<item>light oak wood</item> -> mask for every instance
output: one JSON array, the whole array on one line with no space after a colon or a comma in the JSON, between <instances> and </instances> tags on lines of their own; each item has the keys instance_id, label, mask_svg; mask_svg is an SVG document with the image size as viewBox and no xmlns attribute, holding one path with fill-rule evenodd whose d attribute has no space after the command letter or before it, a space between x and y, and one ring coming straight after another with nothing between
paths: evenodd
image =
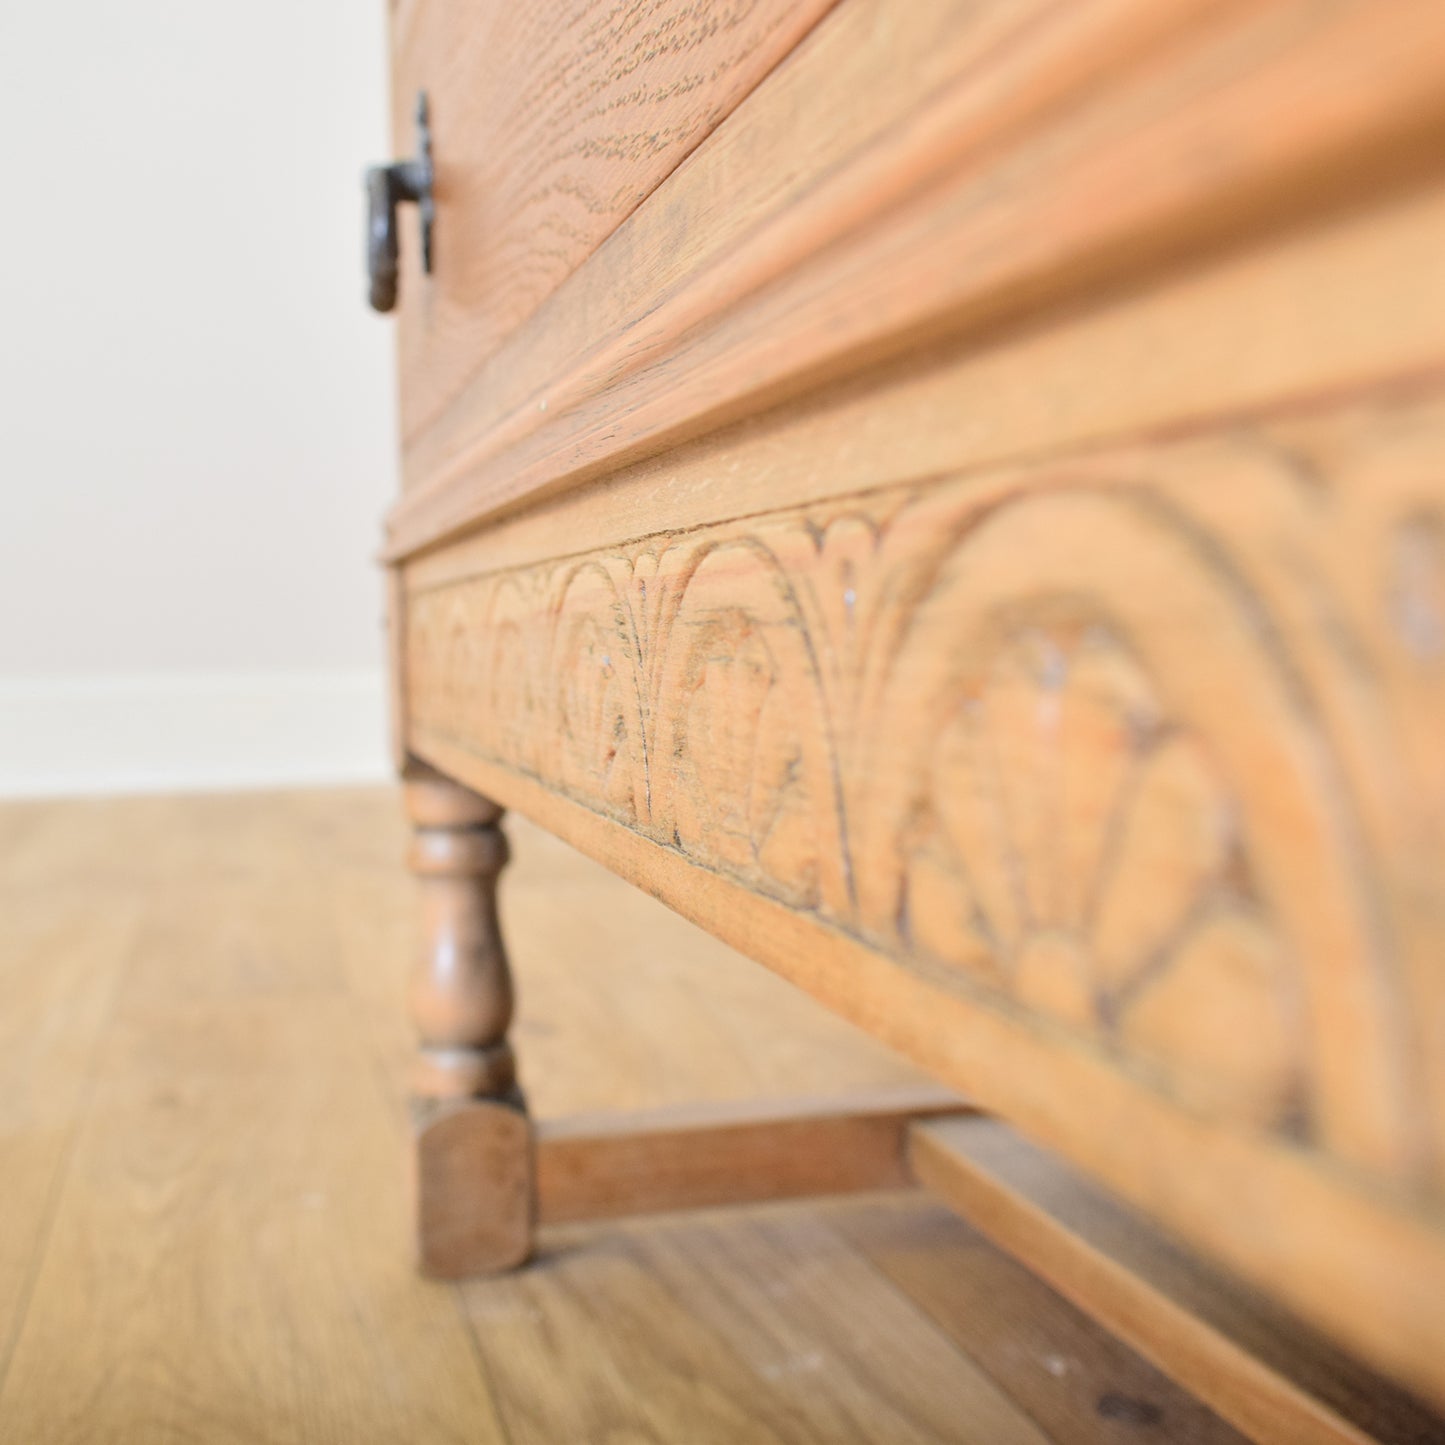
<instances>
[{"instance_id":1,"label":"light oak wood","mask_svg":"<svg viewBox=\"0 0 1445 1445\"><path fill-rule=\"evenodd\" d=\"M1369 390L1419 388L1444 371L1445 285L1434 262L1445 225L1445 188L1434 184L1254 247L1232 251L1141 290L1106 294L1042 327L1007 330L980 343L947 343L722 428L558 497L495 520L447 546L405 562L405 588L415 592L482 572L582 553L599 545L854 495L889 485L1172 436L1251 427L1288 413L1318 413Z\"/></svg>"},{"instance_id":2,"label":"light oak wood","mask_svg":"<svg viewBox=\"0 0 1445 1445\"><path fill-rule=\"evenodd\" d=\"M955 1097L935 1088L867 1099L748 1108L704 1106L652 1116L576 1118L551 1125L535 1142L506 1035L514 1009L510 970L499 926L496 884L508 854L497 805L417 763L410 763L404 789L409 819L416 830L409 860L423 890L422 946L411 985L411 1014L421 1042L412 1082L413 1153L411 1191L419 1265L425 1274L448 1279L510 1270L531 1256L534 1224L907 1185L903 1138L912 1116L958 1105Z\"/></svg>"},{"instance_id":3,"label":"light oak wood","mask_svg":"<svg viewBox=\"0 0 1445 1445\"><path fill-rule=\"evenodd\" d=\"M988 1004L955 976L908 967L801 913L757 894L524 777L453 746L437 745L437 761L593 856L732 946L756 958L988 1109L999 1110L1198 1242L1363 1353L1430 1392L1435 1388L1437 1303L1445 1294L1445 1271L1436 1234L1417 1214L1311 1167L1293 1145L1226 1131L1139 1088L1103 1060ZM1232 1181L1235 1209L1223 1211L1217 1195L1221 1179ZM1109 1132L1091 1127L1100 1116L1115 1121Z\"/></svg>"},{"instance_id":4,"label":"light oak wood","mask_svg":"<svg viewBox=\"0 0 1445 1445\"><path fill-rule=\"evenodd\" d=\"M525 1110L515 1101L483 1098L420 1102L413 1110L412 1204L418 1263L423 1273L444 1280L504 1271L524 1263L532 1253L535 1210L533 1134Z\"/></svg>"},{"instance_id":5,"label":"light oak wood","mask_svg":"<svg viewBox=\"0 0 1445 1445\"><path fill-rule=\"evenodd\" d=\"M1182 1106L1295 1137L1401 1184L1439 1174L1441 1150L1414 1102L1436 1052L1414 1029L1437 1017L1430 909L1357 872L1358 833L1366 828L1384 867L1412 870L1436 794L1431 676L1391 617L1362 610L1351 620L1396 705L1390 731L1351 736L1358 684L1309 606L1321 587L1348 607L1357 579L1403 546L1419 561L1407 584L1428 613L1442 564L1423 522L1436 497L1432 460L1445 425L1438 403L1373 406L1280 432L1278 443L1207 439L871 495L823 509L767 515L428 590L410 600L412 739L425 752L446 745L533 777L735 882L898 956L937 963L1127 1061ZM1342 549L1298 485L1299 466L1330 479ZM1322 764L1312 735L1316 710L1340 729L1340 755ZM1382 952L1368 919L1391 903L1400 956ZM1280 537L1314 564L1311 579L1270 565ZM1309 704L1297 693L1296 668L1311 680Z\"/></svg>"},{"instance_id":6,"label":"light oak wood","mask_svg":"<svg viewBox=\"0 0 1445 1445\"><path fill-rule=\"evenodd\" d=\"M341 981L330 880L348 871L358 832L383 840L398 884L395 791L382 791L358 810L354 796L117 799L27 805L31 825L0 867L0 1017L21 1021L31 999L28 1046L5 1055L26 1076L9 1089L5 1137L32 1150L50 1144L67 1113L71 1126L37 1219L23 1213L25 1174L6 1170L1 1240L25 1251L31 1286L22 1296L3 1294L13 1335L0 1346L0 1440L18 1445L136 1440L500 1442L504 1439L465 1324L450 1299L417 1285L405 1248L404 1201L397 1168L402 1124ZM16 973L39 929L48 933L48 952L26 980Z\"/></svg>"},{"instance_id":7,"label":"light oak wood","mask_svg":"<svg viewBox=\"0 0 1445 1445\"><path fill-rule=\"evenodd\" d=\"M388 691L388 732L392 767L399 777L407 767L405 698L403 689L396 684L396 680L405 677L405 578L400 568L388 565L384 569L387 670L391 685Z\"/></svg>"},{"instance_id":8,"label":"light oak wood","mask_svg":"<svg viewBox=\"0 0 1445 1445\"><path fill-rule=\"evenodd\" d=\"M486 1333L486 1362L504 1381L498 1402L513 1445L626 1438L705 1445L809 1445L818 1440L870 1445L874 1442L970 1441L990 1445L1041 1445L1049 1438L1029 1417L1028 1400L1015 1399L928 1326L927 1320L824 1224L811 1218L749 1211L745 1216L610 1227L606 1235L559 1231L557 1253L545 1266L463 1288L471 1319ZM553 1340L585 1331L595 1347L569 1364L566 1388L558 1388ZM789 1303L787 1320L758 1304L769 1292ZM797 1394L808 1397L806 1412L778 1409L777 1401Z\"/></svg>"},{"instance_id":9,"label":"light oak wood","mask_svg":"<svg viewBox=\"0 0 1445 1445\"><path fill-rule=\"evenodd\" d=\"M1430 372L1443 357L1440 293L1420 280L1440 228L1439 194L1428 188L989 357L935 358L641 465L572 505L541 509L416 565L406 601L414 647L406 680L412 746L475 781L491 761L544 782L761 893L906 955L1007 972L1040 901L1008 899L1013 885L990 852L986 800L966 769L993 733L964 725L933 779L898 770L933 744L898 739L895 721L937 716L932 639L959 609L979 619L982 638L1005 607L1018 616L1019 639L986 641L968 697L994 709L1051 693L1049 659L1075 677L1080 726L1057 755L1049 731L1035 724L1032 754L1014 742L979 776L1021 793L1007 805L1008 830L1034 826L1051 805L1032 772L1035 758L1072 757L1071 776L1121 767L1129 728L1090 733L1088 710L1131 717L1139 706L1171 734L1197 705L1216 718L1163 755L1154 820L1142 822L1121 858L1155 880L1112 883L1119 908L1090 942L1116 958L1091 988L1127 992L1130 966L1169 919L1149 920L1134 900L1149 898L1182 921L1206 894L1189 892L1238 855L1243 870L1226 887L1236 918L1211 918L1212 951L1190 958L1181 977L1233 979L1262 1004L1231 1004L1217 987L1137 1016L1099 1015L1070 956L1073 944L1007 982L1051 1030L1093 1029L1110 1050L1133 1050L1184 1109L1232 1117L1251 1158L1270 1147L1256 1133L1271 1130L1311 1139L1394 1184L1391 1209L1408 1218L1412 1191L1439 1189L1441 1097L1428 885L1409 881L1433 854L1436 436ZM1428 1356L1434 1307L1403 1268L1414 1324L1375 1328L1335 1290L1301 1278L1254 1220L1229 1220L1130 1155L1133 1145L1088 1140L1113 1182L1355 1339ZM1106 426L1184 418L1186 435L1031 467L969 469L980 454L1017 447L1039 415L1098 427L1100 389L1068 378L1111 376ZM1048 862L1042 834L1011 838L1029 888L1074 890L1042 920L1067 920L1088 885L1087 857ZM1389 711L1373 720L1366 694L1317 609L1321 587L1389 679ZM958 420L973 377L996 373L995 395L1044 396L986 441ZM917 868L897 860L919 797L974 794L971 816L938 817ZM1047 1102L1048 1137L1100 1168L1080 1142L1094 1132L1085 1107ZM1249 401L1258 447L1209 434L1210 409ZM1141 339L1178 327L1196 362L1158 368ZM1222 360L1262 317L1268 362L1261 373ZM1373 557L1410 573L1392 586L1416 621L1376 604ZM961 538L920 616L907 579L928 576L945 538ZM700 691L684 679L715 638L734 655ZM1345 499L1322 526L1301 473ZM1351 406L1340 386L1389 373L1403 377ZM954 465L956 479L837 495ZM777 923L728 921L726 936L746 947ZM1093 803L1069 803L1075 838L1088 851ZM769 492L831 498L793 512L773 510ZM1304 994L1278 972L1283 950L1302 955ZM1181 520L1175 560L1145 536ZM890 638L913 637L918 663L895 665ZM973 896L987 928L962 919L949 898ZM1290 1051L1308 1047L1312 1080L1303 1095ZM1281 564L1281 547L1310 558L1311 581ZM1378 879L1358 872L1359 849L1368 848L1386 870ZM502 679L527 677L525 720ZM852 614L868 619L865 651L851 651ZM1030 597L1040 573L1073 598ZM1124 522L1136 496L1165 510ZM1326 727L1332 750L1322 769L1313 734ZM867 737L890 741L886 761L870 761ZM1270 618L1263 644L1255 634L1261 608Z\"/></svg>"},{"instance_id":10,"label":"light oak wood","mask_svg":"<svg viewBox=\"0 0 1445 1445\"><path fill-rule=\"evenodd\" d=\"M510 1034L521 1053L529 1108L542 1121L608 1110L624 1115L673 1112L708 1104L738 1108L766 1099L802 1100L880 1094L929 1087L929 1082L895 1053L817 1005L796 989L612 875L607 869L514 814L506 821L513 857L498 893L502 924L517 980L517 1014ZM343 825L343 812L326 835L328 851L349 864L335 872L333 909L350 991L361 1001L360 1024L395 1082L398 1111L409 1096L416 1040L399 1002L416 949L414 884L397 865L407 846L401 814L383 829L373 809Z\"/></svg>"},{"instance_id":11,"label":"light oak wood","mask_svg":"<svg viewBox=\"0 0 1445 1445\"><path fill-rule=\"evenodd\" d=\"M34 1278L22 1299L0 1275L0 1439L7 1445L110 1445L116 1441L414 1442L419 1445L568 1439L853 1441L927 1440L989 1445L1000 1439L1238 1443L1239 1437L1066 1307L935 1205L799 1206L554 1231L546 1260L525 1272L452 1290L414 1277L398 1171L413 1048L401 1014L416 910L396 789L0 804L0 1020L5 1021L5 1190L0 1248ZM522 990L518 1025L545 1113L580 1105L619 1110L678 1098L904 1085L909 1071L786 985L518 819L503 904ZM1152 1427L1105 1420L1095 1406L1110 1397L1149 1403L1160 1415ZM587 995L575 994L575 939L590 938ZM965 1316L985 1321L975 1339L953 1328Z\"/></svg>"},{"instance_id":12,"label":"light oak wood","mask_svg":"<svg viewBox=\"0 0 1445 1445\"><path fill-rule=\"evenodd\" d=\"M1090 298L1200 250L1399 182L1401 175L1438 165L1444 19L1428 0L1383 7L1364 1L1324 8L1308 0L1236 5L1097 0L1040 15L1034 5L907 6L888 0L856 0L833 13L793 64L760 89L479 374L425 437L413 437L405 455L411 490L390 518L390 555L406 556L524 498L534 501L885 355L964 329L976 339L1023 315L1036 322L1073 296ZM426 390L430 356L409 358L408 387ZM778 135L789 137L788 161L776 160Z\"/></svg>"},{"instance_id":13,"label":"light oak wood","mask_svg":"<svg viewBox=\"0 0 1445 1445\"><path fill-rule=\"evenodd\" d=\"M412 1190L418 1260L423 1272L445 1278L512 1268L530 1255L534 1204L532 1136L507 1034L513 1011L512 981L498 920L496 880L509 855L498 805L417 764L409 765L404 791L408 816L415 829L409 862L422 891L422 940L410 988L410 1013L420 1041L412 1082L414 1147Z\"/></svg>"},{"instance_id":14,"label":"light oak wood","mask_svg":"<svg viewBox=\"0 0 1445 1445\"><path fill-rule=\"evenodd\" d=\"M1441 1423L1338 1351L1309 1336L1265 1301L1203 1267L1147 1225L994 1120L970 1119L923 1122L910 1132L910 1158L918 1181L1117 1337L1130 1344L1253 1440L1339 1445L1431 1439Z\"/></svg>"},{"instance_id":15,"label":"light oak wood","mask_svg":"<svg viewBox=\"0 0 1445 1445\"><path fill-rule=\"evenodd\" d=\"M426 769L414 767L405 785L406 808L415 831L408 861L422 894L422 938L410 990L410 1011L420 1042L413 1090L424 1099L506 1096L516 1085L515 1057L506 1036L514 1008L510 970L498 922L496 894L498 876L508 857L506 838L499 826L501 807Z\"/></svg>"},{"instance_id":16,"label":"light oak wood","mask_svg":"<svg viewBox=\"0 0 1445 1445\"><path fill-rule=\"evenodd\" d=\"M84 1119L91 1092L89 1064L125 974L126 960L138 943L145 912L143 903L125 889L92 887L70 875L45 888L0 886L0 998L0 1099L0 1180L4 1180L0 1235L0 1365L8 1358L32 1297L40 1255L51 1223L55 1194ZM63 1031L55 1029L57 1015L65 1019ZM11 809L10 820L23 815Z\"/></svg>"},{"instance_id":17,"label":"light oak wood","mask_svg":"<svg viewBox=\"0 0 1445 1445\"><path fill-rule=\"evenodd\" d=\"M535 1142L506 1036L514 1008L510 972L499 924L495 884L508 854L498 805L413 762L404 785L408 816L416 829L410 859L423 891L422 949L411 987L411 1014L422 1043L412 1084L414 1145L412 1196L419 1262L423 1272L442 1279L513 1269L531 1255L534 1221L552 1222L907 1185L903 1138L912 1116L958 1105L955 1097L937 1089L911 1090L901 1096L744 1110L704 1106L658 1116L573 1119L552 1125Z\"/></svg>"},{"instance_id":18,"label":"light oak wood","mask_svg":"<svg viewBox=\"0 0 1445 1445\"><path fill-rule=\"evenodd\" d=\"M763 1101L747 1104L710 1104L645 1113L593 1114L542 1122L537 1130L537 1216L542 1225L795 1198L906 1188L913 1182L906 1159L908 1128L914 1120L961 1108L958 1097L938 1088L918 1087L849 1098Z\"/></svg>"},{"instance_id":19,"label":"light oak wood","mask_svg":"<svg viewBox=\"0 0 1445 1445\"><path fill-rule=\"evenodd\" d=\"M398 157L414 152L414 96L423 89L429 94L437 170L436 270L425 277L410 233L403 243L399 356L410 382L402 394L402 430L407 437L424 428L470 379L479 366L793 48L833 0L742 0L721 9L677 6L667 0L579 1L540 7L475 0L437 5L404 0L390 7L394 143Z\"/></svg>"},{"instance_id":20,"label":"light oak wood","mask_svg":"<svg viewBox=\"0 0 1445 1445\"><path fill-rule=\"evenodd\" d=\"M396 703L406 755L552 828L1061 1153L1375 1363L1445 1403L1445 986L1441 979L1445 704L1445 342L1442 11L1425 3L942 3L842 0L694 149L626 213L606 215L498 335L478 327L403 350L408 490L391 517L387 559L397 569ZM654 108L691 136L692 101L674 94ZM657 1168L660 1198L687 1198L686 1180ZM720 1158L677 1138L674 1165ZM595 1162L627 1151L595 1140L575 1149ZM483 263L480 243L441 290ZM500 1095L490 1076L452 1093Z\"/></svg>"},{"instance_id":21,"label":"light oak wood","mask_svg":"<svg viewBox=\"0 0 1445 1445\"><path fill-rule=\"evenodd\" d=\"M1140 1370L1140 1358L1018 1262L940 1204L924 1212L909 1198L829 1208L825 1215L831 1227L925 1312L931 1323L1027 1408L1034 1421L1059 1445L1132 1445L1142 1441L1179 1445L1245 1438L1156 1369Z\"/></svg>"}]
</instances>

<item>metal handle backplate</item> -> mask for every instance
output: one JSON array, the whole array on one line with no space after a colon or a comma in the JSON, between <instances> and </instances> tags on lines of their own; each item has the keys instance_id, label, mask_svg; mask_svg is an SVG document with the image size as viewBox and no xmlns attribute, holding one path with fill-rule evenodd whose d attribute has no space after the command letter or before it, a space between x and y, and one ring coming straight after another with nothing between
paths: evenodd
<instances>
[{"instance_id":1,"label":"metal handle backplate","mask_svg":"<svg viewBox=\"0 0 1445 1445\"><path fill-rule=\"evenodd\" d=\"M365 177L368 202L368 232L367 255L370 305L378 312L390 312L395 306L398 294L399 262L398 206L403 202L413 202L419 206L423 270L430 275L433 268L433 236L435 216L434 173L428 99L425 92L420 92L416 104L417 158L369 168Z\"/></svg>"}]
</instances>

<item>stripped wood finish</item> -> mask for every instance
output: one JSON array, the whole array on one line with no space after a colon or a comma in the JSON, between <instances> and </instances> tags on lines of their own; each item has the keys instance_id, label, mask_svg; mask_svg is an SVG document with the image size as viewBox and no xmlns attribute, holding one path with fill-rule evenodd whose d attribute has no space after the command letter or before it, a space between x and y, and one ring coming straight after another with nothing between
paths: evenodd
<instances>
[{"instance_id":1,"label":"stripped wood finish","mask_svg":"<svg viewBox=\"0 0 1445 1445\"><path fill-rule=\"evenodd\" d=\"M1411 1445L1440 1436L1442 1423L1408 1397L1298 1326L1263 1298L1210 1269L1045 1153L1029 1145L998 1121L977 1118L925 1121L910 1131L910 1157L917 1180L1117 1337L1124 1339L1252 1439L1304 1445Z\"/></svg>"},{"instance_id":2,"label":"stripped wood finish","mask_svg":"<svg viewBox=\"0 0 1445 1445\"><path fill-rule=\"evenodd\" d=\"M959 1112L963 1101L946 1090L925 1086L814 1100L789 1099L616 1114L594 1114L541 1122L537 1134L537 1216L541 1225L720 1206L912 1187L907 1144L910 1125L934 1115Z\"/></svg>"},{"instance_id":3,"label":"stripped wood finish","mask_svg":"<svg viewBox=\"0 0 1445 1445\"><path fill-rule=\"evenodd\" d=\"M429 94L436 138L438 266L431 277L421 274L417 247L403 244L399 355L407 383L401 398L403 435L410 436L426 428L497 348L798 43L835 0L734 0L726 6L679 6L671 0L575 0L543 7L468 0L440 5L403 0L391 7L393 130L397 156L413 153L413 99L421 89Z\"/></svg>"},{"instance_id":4,"label":"stripped wood finish","mask_svg":"<svg viewBox=\"0 0 1445 1445\"><path fill-rule=\"evenodd\" d=\"M1340 214L1328 223L1218 255L1164 283L1102 297L1044 326L1007 330L980 347L959 339L737 421L502 517L447 544L404 560L405 591L482 572L576 554L609 544L940 477L1166 437L1240 431L1294 414L1320 413L1364 396L1418 392L1445 378L1445 272L1435 264L1445 224L1445 187L1439 178L1373 207Z\"/></svg>"},{"instance_id":5,"label":"stripped wood finish","mask_svg":"<svg viewBox=\"0 0 1445 1445\"><path fill-rule=\"evenodd\" d=\"M987 343L1006 323L1036 322L1257 231L1312 219L1438 168L1445 113L1445 12L1427 0L1218 4L1211 0L1095 0L1063 6L1013 0L920 6L893 0L848 0L716 133L476 375L429 428L411 435L403 456L409 491L390 516L389 555L400 559L496 512L576 484L799 391L949 334ZM403 354L404 393L428 391L433 353Z\"/></svg>"},{"instance_id":6,"label":"stripped wood finish","mask_svg":"<svg viewBox=\"0 0 1445 1445\"><path fill-rule=\"evenodd\" d=\"M775 932L779 909L902 964L922 989L915 1004L864 1005L861 979L827 985L856 1018L862 1010L957 1086L1016 1112L1148 1207L1159 1209L1364 1348L1408 1354L1426 1380L1436 1305L1427 1282L1445 1261L1417 1201L1438 1193L1441 1171L1438 922L1416 880L1441 859L1437 635L1445 621L1438 468L1445 410L1431 397L1372 403L1237 435L1149 446L881 492L437 585L407 599L412 746L524 809L529 778L681 862L726 882L740 917L724 933L773 962L790 947ZM1336 1170L1370 1179L1421 1232L1412 1244L1381 1219L1376 1279L1400 1279L1386 1306L1365 1319L1325 1276L1289 1261L1261 1224L1284 1191L1254 1214L1225 1218L1129 1136L1113 1147L1093 1129L1095 1099L1062 1083L1070 1051L1117 1080L1131 1130L1158 1104L1184 1147L1187 1119L1211 1119L1253 1155L1277 1149L1278 1168L1369 1212ZM1061 1061L1053 1098L1031 1102L1015 1079L1023 1054L990 1079L918 1030L939 993L986 1008ZM695 902L646 864L630 870L687 911Z\"/></svg>"},{"instance_id":7,"label":"stripped wood finish","mask_svg":"<svg viewBox=\"0 0 1445 1445\"><path fill-rule=\"evenodd\" d=\"M409 1259L398 1167L412 1059L399 1024L417 896L398 859L407 847L398 788L0 802L0 1163L5 1187L0 1245L0 1440L6 1445L191 1445L516 1445L576 1440L994 1445L1001 1439L1099 1445L1239 1445L1241 1436L963 1225L915 1193L886 1208L892 1255L906 1251L919 1274L896 1280L873 1265L882 1248L850 1237L881 1205L790 1206L554 1230L544 1265L458 1290L416 1278ZM543 1109L659 1107L676 1099L905 1086L910 1074L877 1044L524 821L514 820L504 899L523 1002L519 1024ZM609 1028L576 1002L574 940L585 940L589 989L618 1008ZM993 1346L938 1328L935 1311L969 1311L978 1296L995 1302L975 1316ZM1100 1416L1098 1400L1137 1400L1158 1418L1145 1429ZM1062 1376L1041 1367L1050 1356L1070 1362Z\"/></svg>"},{"instance_id":8,"label":"stripped wood finish","mask_svg":"<svg viewBox=\"0 0 1445 1445\"><path fill-rule=\"evenodd\" d=\"M902 1197L827 1209L830 1223L881 1275L910 1294L937 1328L996 1378L1007 1381L1016 1398L1028 1400L1031 1417L1060 1445L1138 1445L1145 1440L1163 1445L1202 1445L1224 1431L1232 1438L1245 1438L1162 1375L1151 1387L1119 1370L1121 1343L1098 1333L1095 1322L941 1204L922 1215L912 1199ZM939 1273L932 1247L946 1238L957 1250L952 1274Z\"/></svg>"},{"instance_id":9,"label":"stripped wood finish","mask_svg":"<svg viewBox=\"0 0 1445 1445\"><path fill-rule=\"evenodd\" d=\"M418 1260L424 1272L444 1277L514 1267L531 1253L534 1185L531 1128L516 1080L515 1056L507 1036L514 1008L510 968L499 928L496 886L509 854L498 805L415 763L405 781L406 810L415 828L409 860L422 894L421 945L411 979L410 1012L420 1042L413 1067L413 1194Z\"/></svg>"},{"instance_id":10,"label":"stripped wood finish","mask_svg":"<svg viewBox=\"0 0 1445 1445\"><path fill-rule=\"evenodd\" d=\"M1445 408L1435 403L1378 407L1257 435L1162 446L876 494L474 577L417 593L408 603L411 723L417 747L448 743L535 778L697 863L895 955L936 961L1104 1051L1145 1085L1213 1115L1286 1135L1407 1189L1437 1189L1445 1156L1445 1086L1435 919L1410 879L1445 862L1445 781L1433 743L1439 703L1435 658L1445 622L1445 546L1434 458L1445 432ZM1362 716L1360 658L1385 709ZM1367 838L1380 876L1359 871Z\"/></svg>"},{"instance_id":11,"label":"stripped wood finish","mask_svg":"<svg viewBox=\"0 0 1445 1445\"><path fill-rule=\"evenodd\" d=\"M783 11L749 3L673 55L699 12L658 3L594 11L543 43L531 18L495 19L502 114L528 75L545 77L534 110L562 118L535 146L539 209L486 239L472 190L488 171L490 98L476 102L450 176L453 261L403 297L406 492L389 521L400 752L554 830L1061 1153L1362 1355L1445 1403L1445 975L1445 769L1445 289L1438 257L1445 228L1445 11L1422 0L939 3L855 0ZM580 94L599 90L663 127L656 157L624 144L598 168L617 192L554 254L542 221L571 137L595 134ZM487 68L441 6L409 0L397 34L433 37L400 59L398 106L428 67L454 97ZM609 89L638 15L670 21L634 93ZM501 297L486 269L532 245L537 281ZM679 1178L658 1176L659 1199L712 1188L678 1139ZM480 1137L441 1191L456 1200L491 1157ZM717 57L705 85L649 89L678 64L695 79ZM624 1125L578 1157L624 1159ZM504 174L527 149L507 138L496 161ZM648 1197L626 1168L621 1196Z\"/></svg>"}]
</instances>

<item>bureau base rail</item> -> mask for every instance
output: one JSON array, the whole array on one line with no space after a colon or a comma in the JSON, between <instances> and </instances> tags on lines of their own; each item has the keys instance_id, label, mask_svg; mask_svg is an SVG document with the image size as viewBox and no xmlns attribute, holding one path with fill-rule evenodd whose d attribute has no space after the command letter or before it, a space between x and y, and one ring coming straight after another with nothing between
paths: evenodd
<instances>
[{"instance_id":1,"label":"bureau base rail","mask_svg":"<svg viewBox=\"0 0 1445 1445\"><path fill-rule=\"evenodd\" d=\"M995 1119L978 1116L920 1121L909 1129L909 1162L915 1180L1081 1310L1253 1440L1301 1445L1393 1445L1445 1438L1445 1423L1398 1388L1306 1328L1261 1296L1198 1259L1056 1159Z\"/></svg>"},{"instance_id":2,"label":"bureau base rail","mask_svg":"<svg viewBox=\"0 0 1445 1445\"><path fill-rule=\"evenodd\" d=\"M455 1278L504 1270L524 1261L531 1253L533 1231L539 1226L716 1207L914 1187L907 1158L910 1126L966 1107L954 1092L922 1084L832 1098L693 1104L669 1109L530 1121L518 1101L478 1098L418 1104L413 1115L419 1263L433 1277Z\"/></svg>"},{"instance_id":3,"label":"bureau base rail","mask_svg":"<svg viewBox=\"0 0 1445 1445\"><path fill-rule=\"evenodd\" d=\"M1445 1424L1412 1397L1304 1327L1266 1299L1204 1263L1048 1154L944 1089L922 1085L831 1098L712 1103L531 1122L517 1105L482 1098L420 1108L417 1115L419 1186L421 1263L427 1273L447 1279L508 1268L529 1258L539 1228L654 1214L922 1188L1252 1440L1308 1445L1394 1445L1445 1438Z\"/></svg>"},{"instance_id":4,"label":"bureau base rail","mask_svg":"<svg viewBox=\"0 0 1445 1445\"><path fill-rule=\"evenodd\" d=\"M940 1089L921 1087L830 1099L693 1105L646 1113L587 1116L536 1124L537 1219L545 1224L912 1187L907 1148L910 1127L921 1119L955 1114L964 1107L957 1095Z\"/></svg>"}]
</instances>

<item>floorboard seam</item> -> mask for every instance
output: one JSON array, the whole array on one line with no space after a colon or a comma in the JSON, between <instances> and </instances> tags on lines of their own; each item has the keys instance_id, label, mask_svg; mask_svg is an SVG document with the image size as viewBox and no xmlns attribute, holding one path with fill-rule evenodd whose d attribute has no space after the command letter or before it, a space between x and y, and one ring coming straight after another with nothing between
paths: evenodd
<instances>
[{"instance_id":1,"label":"floorboard seam","mask_svg":"<svg viewBox=\"0 0 1445 1445\"><path fill-rule=\"evenodd\" d=\"M43 1221L21 1292L14 1324L0 1351L0 1403L3 1403L15 1356L25 1331L38 1282L53 1236L61 1202L80 1137L89 1120L97 1082L97 1064L101 1051L115 1024L121 1000L132 977L143 931L138 925L128 944L125 961L117 971L108 1002L96 1031L85 1069L84 1081L77 1097L74 1117L46 1188ZM154 902L153 894L147 901L147 915Z\"/></svg>"}]
</instances>

